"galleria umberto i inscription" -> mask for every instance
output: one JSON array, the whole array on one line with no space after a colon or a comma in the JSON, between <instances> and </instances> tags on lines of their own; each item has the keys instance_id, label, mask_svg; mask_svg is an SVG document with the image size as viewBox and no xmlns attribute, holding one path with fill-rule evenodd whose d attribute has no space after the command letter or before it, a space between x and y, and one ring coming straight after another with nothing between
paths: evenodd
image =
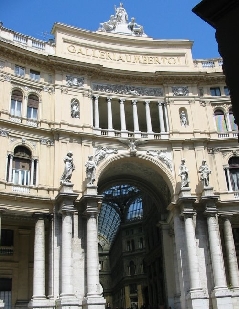
<instances>
[{"instance_id":1,"label":"galleria umberto i inscription","mask_svg":"<svg viewBox=\"0 0 239 309\"><path fill-rule=\"evenodd\" d=\"M168 65L172 66L173 65L177 66L181 65L185 65L185 58L181 56L166 56L154 55L156 56L148 55L132 54L122 53L111 51L102 50L93 48L89 48L82 46L77 45L79 44L67 44L67 51L71 54L86 58L93 59L99 59L107 61L114 61L120 63L140 64L155 65Z\"/></svg>"}]
</instances>

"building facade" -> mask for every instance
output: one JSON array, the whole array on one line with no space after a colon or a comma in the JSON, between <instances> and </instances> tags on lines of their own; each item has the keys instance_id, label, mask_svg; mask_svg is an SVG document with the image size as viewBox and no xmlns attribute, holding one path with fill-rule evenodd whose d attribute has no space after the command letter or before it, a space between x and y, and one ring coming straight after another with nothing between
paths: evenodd
<instances>
[{"instance_id":1,"label":"building facade","mask_svg":"<svg viewBox=\"0 0 239 309\"><path fill-rule=\"evenodd\" d=\"M145 35L143 27L130 17L121 3L107 22L101 23L97 32L91 32L60 23L54 24L52 31L55 40L42 41L0 26L0 131L1 135L0 198L1 245L0 250L0 306L7 309L44 308L86 308L95 309L110 308L239 309L239 274L238 270L239 230L239 150L237 140L237 128L234 121L229 93L222 70L222 59L192 59L192 42L187 40L155 40Z\"/></svg>"}]
</instances>

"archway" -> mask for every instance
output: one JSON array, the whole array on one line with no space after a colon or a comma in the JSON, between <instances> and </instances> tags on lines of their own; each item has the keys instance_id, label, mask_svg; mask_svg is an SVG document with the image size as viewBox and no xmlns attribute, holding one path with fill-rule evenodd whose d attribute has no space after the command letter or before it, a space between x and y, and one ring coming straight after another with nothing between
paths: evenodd
<instances>
[{"instance_id":1,"label":"archway","mask_svg":"<svg viewBox=\"0 0 239 309\"><path fill-rule=\"evenodd\" d=\"M114 307L123 308L140 308L149 304L154 308L167 306L167 293L165 285L165 275L162 236L162 232L158 225L159 221L164 221L168 215L167 207L171 201L171 194L162 171L159 167L153 164L139 158L134 157L132 158L122 158L107 165L100 175L98 183L99 194L103 194L103 199L98 222L98 233L100 248L99 252L100 268L100 281L104 283L104 296L109 303Z\"/></svg>"}]
</instances>

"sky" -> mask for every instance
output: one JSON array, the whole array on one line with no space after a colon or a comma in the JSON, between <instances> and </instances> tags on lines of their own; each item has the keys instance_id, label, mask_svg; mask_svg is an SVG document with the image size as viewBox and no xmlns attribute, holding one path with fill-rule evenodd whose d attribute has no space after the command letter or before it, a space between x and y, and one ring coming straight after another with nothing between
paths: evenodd
<instances>
[{"instance_id":1,"label":"sky","mask_svg":"<svg viewBox=\"0 0 239 309\"><path fill-rule=\"evenodd\" d=\"M119 6L120 0L51 0L0 0L0 19L3 23L3 26L10 29L39 39L46 40L52 38L50 33L54 23L58 22L95 32L99 27L100 22L109 21L110 15L114 14L114 5ZM199 0L122 0L124 7L128 13L129 19L136 17L136 22L144 27L144 32L150 37L157 39L188 39L194 41L192 52L194 59L216 58L220 56L218 52L218 46L215 37L215 30L209 25L192 12L192 8L201 1Z\"/></svg>"}]
</instances>

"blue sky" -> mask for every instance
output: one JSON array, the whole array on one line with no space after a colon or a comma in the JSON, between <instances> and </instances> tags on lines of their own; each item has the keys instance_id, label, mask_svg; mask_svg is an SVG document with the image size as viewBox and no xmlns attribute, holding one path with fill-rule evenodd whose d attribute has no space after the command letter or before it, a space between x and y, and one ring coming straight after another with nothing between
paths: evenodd
<instances>
[{"instance_id":1,"label":"blue sky","mask_svg":"<svg viewBox=\"0 0 239 309\"><path fill-rule=\"evenodd\" d=\"M99 27L99 23L109 20L110 15L114 13L114 5L119 6L120 0L110 0L64 0L0 0L0 19L6 28L41 39L48 39L49 35L44 37L44 33L50 33L54 22L60 22L92 31L96 31ZM137 23L143 26L146 34L155 39L188 39L194 41L193 50L193 59L199 59L219 57L218 48L215 38L215 30L210 26L198 17L191 11L194 6L198 4L199 0L124 0L123 4L130 18L135 17Z\"/></svg>"}]
</instances>

